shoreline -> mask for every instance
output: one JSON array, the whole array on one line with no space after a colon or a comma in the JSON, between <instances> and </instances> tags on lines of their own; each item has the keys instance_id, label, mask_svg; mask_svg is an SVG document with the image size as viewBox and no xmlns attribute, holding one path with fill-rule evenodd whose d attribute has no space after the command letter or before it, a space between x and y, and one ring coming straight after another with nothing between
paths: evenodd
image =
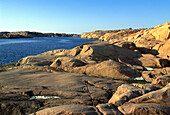
<instances>
[{"instance_id":1,"label":"shoreline","mask_svg":"<svg viewBox=\"0 0 170 115\"><path fill-rule=\"evenodd\" d=\"M22 38L26 38L41 37L79 37L81 36L77 34L73 34L59 33L44 33L38 32L24 31L19 31L17 32L0 32L0 39L7 39Z\"/></svg>"},{"instance_id":2,"label":"shoreline","mask_svg":"<svg viewBox=\"0 0 170 115\"><path fill-rule=\"evenodd\" d=\"M51 50L57 49L61 49L60 46L63 48L67 48L66 49L75 47L76 46L85 42L91 41L95 41L94 40L82 39L79 37L40 37L42 38L24 39L26 38L12 39L11 40L5 39L0 39L0 42L2 42L0 48L1 46L1 54L0 65L7 64L12 62L16 62L21 59L27 56L35 55L39 55L37 54L42 53ZM46 45L49 45L47 48ZM31 49L28 47L32 47ZM8 45L6 44L11 43ZM15 55L16 53L17 57ZM35 50L33 49L36 48ZM5 58L6 56L6 60ZM15 43L17 44L14 44Z\"/></svg>"},{"instance_id":3,"label":"shoreline","mask_svg":"<svg viewBox=\"0 0 170 115\"><path fill-rule=\"evenodd\" d=\"M94 42L88 42L70 49L61 49L49 51L34 56L30 56L23 58L17 62L17 65L6 71L0 72L0 95L1 93L0 100L2 102L1 106L5 107L0 111L15 113L19 114L23 112L26 114L48 114L52 113L59 114L61 113L66 114L70 113L77 114L107 114L166 114L170 113L169 93L170 87L170 56L169 52L170 44L169 37L170 33L169 29L170 23L166 23L155 27L139 31L128 29L106 33L99 31L95 31L88 33L84 33L80 36L83 38L88 38L99 39ZM16 65L16 63L10 63L12 64L3 65L4 68ZM147 82L142 82L134 81L137 78Z\"/></svg>"}]
</instances>

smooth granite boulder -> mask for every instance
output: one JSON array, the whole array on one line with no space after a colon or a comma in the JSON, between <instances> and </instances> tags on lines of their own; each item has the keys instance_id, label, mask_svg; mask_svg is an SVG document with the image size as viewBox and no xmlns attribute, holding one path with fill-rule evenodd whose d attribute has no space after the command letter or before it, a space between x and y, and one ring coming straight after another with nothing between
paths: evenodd
<instances>
[{"instance_id":1,"label":"smooth granite boulder","mask_svg":"<svg viewBox=\"0 0 170 115\"><path fill-rule=\"evenodd\" d=\"M119 86L117 90L113 95L111 98L108 103L111 103L115 105L115 106L119 106L124 104L126 102L133 98L137 97L146 93L147 92L148 92L147 90L136 87L131 85L126 84L122 84L124 85Z\"/></svg>"}]
</instances>

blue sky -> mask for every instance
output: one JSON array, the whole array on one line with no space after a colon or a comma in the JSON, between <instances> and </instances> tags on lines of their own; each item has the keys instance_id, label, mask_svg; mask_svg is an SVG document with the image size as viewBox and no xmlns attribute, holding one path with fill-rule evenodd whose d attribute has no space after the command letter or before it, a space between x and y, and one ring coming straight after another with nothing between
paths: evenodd
<instances>
[{"instance_id":1,"label":"blue sky","mask_svg":"<svg viewBox=\"0 0 170 115\"><path fill-rule=\"evenodd\" d=\"M78 33L89 32L95 30L103 30L120 29L132 27L133 28L144 28L153 27L160 24L170 21L170 10L169 8L170 0L0 0L0 31L34 31L43 32L66 33Z\"/></svg>"}]
</instances>

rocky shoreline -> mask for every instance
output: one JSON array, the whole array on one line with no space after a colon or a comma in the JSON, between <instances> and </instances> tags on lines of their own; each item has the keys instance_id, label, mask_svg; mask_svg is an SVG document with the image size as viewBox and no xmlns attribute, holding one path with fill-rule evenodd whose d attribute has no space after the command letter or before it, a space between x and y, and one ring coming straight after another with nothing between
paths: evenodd
<instances>
[{"instance_id":1,"label":"rocky shoreline","mask_svg":"<svg viewBox=\"0 0 170 115\"><path fill-rule=\"evenodd\" d=\"M123 115L121 114L130 115L140 115L153 114L168 115L170 112L170 22L148 29L130 29L103 31L95 31L88 33L82 33L81 38L98 39L98 41L86 43L78 46L72 49L62 49L50 51L34 56L25 57L14 64L1 66L0 73L0 113L3 115L9 114L14 115L21 115L32 114L41 115L54 114L87 115L91 114L98 115L104 114L105 115Z\"/></svg>"},{"instance_id":2,"label":"rocky shoreline","mask_svg":"<svg viewBox=\"0 0 170 115\"><path fill-rule=\"evenodd\" d=\"M0 37L1 39L5 39L20 38L26 38L41 37L79 37L81 36L76 34L72 34L58 33L46 33L34 32L24 31L21 31L17 32L0 32Z\"/></svg>"}]
</instances>

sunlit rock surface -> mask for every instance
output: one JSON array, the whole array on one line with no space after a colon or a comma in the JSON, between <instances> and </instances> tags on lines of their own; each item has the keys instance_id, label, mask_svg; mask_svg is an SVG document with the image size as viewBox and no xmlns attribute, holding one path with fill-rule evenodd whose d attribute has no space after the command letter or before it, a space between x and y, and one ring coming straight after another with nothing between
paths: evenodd
<instances>
[{"instance_id":1,"label":"sunlit rock surface","mask_svg":"<svg viewBox=\"0 0 170 115\"><path fill-rule=\"evenodd\" d=\"M170 23L169 22L149 29L137 29L133 30L132 28L120 30L100 31L95 31L87 33L82 33L81 38L96 39L99 41L82 44L72 49L62 49L50 51L34 56L28 56L18 61L17 63L9 65L4 65L0 67L0 114L11 114L15 115L22 114L89 114L115 114L119 115L124 114L170 114L170 93L169 89L170 87L169 83L170 65L170 47L169 43L170 33Z\"/></svg>"}]
</instances>

